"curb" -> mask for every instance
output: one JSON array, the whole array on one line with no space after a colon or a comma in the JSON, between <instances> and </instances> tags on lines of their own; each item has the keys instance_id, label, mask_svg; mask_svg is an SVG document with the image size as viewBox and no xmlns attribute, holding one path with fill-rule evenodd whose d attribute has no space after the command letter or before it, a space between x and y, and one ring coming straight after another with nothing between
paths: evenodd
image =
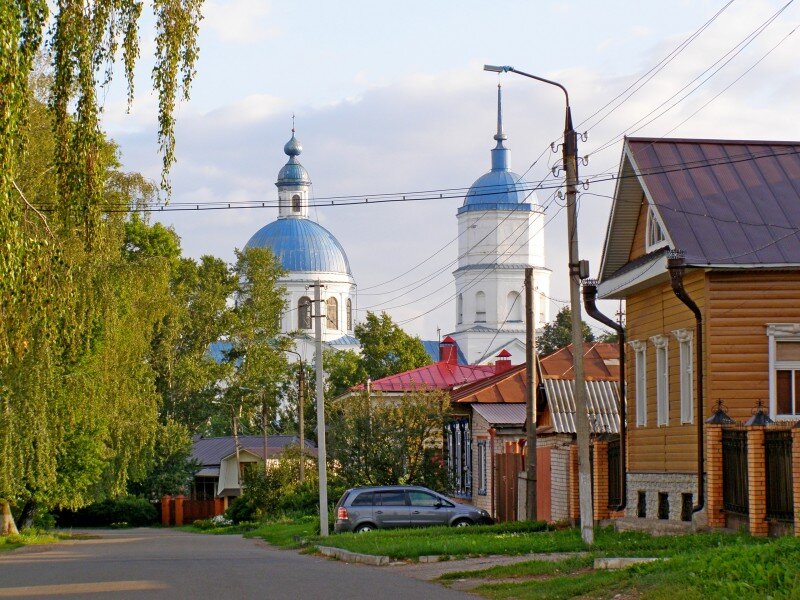
<instances>
[{"instance_id":1,"label":"curb","mask_svg":"<svg viewBox=\"0 0 800 600\"><path fill-rule=\"evenodd\" d=\"M634 565L655 562L662 559L656 558L648 558L627 557L623 558L597 558L594 562L594 569L603 569L610 570L623 569Z\"/></svg>"},{"instance_id":2,"label":"curb","mask_svg":"<svg viewBox=\"0 0 800 600\"><path fill-rule=\"evenodd\" d=\"M390 557L386 556L363 554L349 551L333 547L321 546L317 546L317 550L325 556L336 558L342 561L352 563L359 563L377 566L382 566L389 565L391 561Z\"/></svg>"}]
</instances>

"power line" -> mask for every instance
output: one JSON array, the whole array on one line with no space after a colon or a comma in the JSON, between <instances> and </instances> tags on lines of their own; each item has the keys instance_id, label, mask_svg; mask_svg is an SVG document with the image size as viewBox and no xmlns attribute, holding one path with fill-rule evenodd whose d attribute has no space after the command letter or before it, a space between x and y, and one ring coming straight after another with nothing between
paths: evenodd
<instances>
[{"instance_id":1,"label":"power line","mask_svg":"<svg viewBox=\"0 0 800 600\"><path fill-rule=\"evenodd\" d=\"M589 156L600 153L618 142L631 130L635 132L656 120L671 110L703 86L726 66L757 38L795 1L789 1L713 63L676 92L638 120L618 134L594 150L588 153ZM651 119L646 120L652 115L683 92L709 71L712 71L706 78L671 105Z\"/></svg>"}]
</instances>

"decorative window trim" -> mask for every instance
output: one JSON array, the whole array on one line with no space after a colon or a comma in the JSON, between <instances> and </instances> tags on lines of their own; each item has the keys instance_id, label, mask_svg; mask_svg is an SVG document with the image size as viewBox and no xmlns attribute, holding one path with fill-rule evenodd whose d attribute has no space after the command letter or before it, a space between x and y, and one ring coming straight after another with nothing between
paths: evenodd
<instances>
[{"instance_id":1,"label":"decorative window trim","mask_svg":"<svg viewBox=\"0 0 800 600\"><path fill-rule=\"evenodd\" d=\"M656 214L653 206L648 206L648 213L646 221L645 240L646 251L648 252L668 245L664 228L659 218Z\"/></svg>"},{"instance_id":2,"label":"decorative window trim","mask_svg":"<svg viewBox=\"0 0 800 600\"><path fill-rule=\"evenodd\" d=\"M325 301L326 309L326 328L335 330L339 328L339 303L336 297L332 296Z\"/></svg>"},{"instance_id":3,"label":"decorative window trim","mask_svg":"<svg viewBox=\"0 0 800 600\"><path fill-rule=\"evenodd\" d=\"M673 335L679 343L679 362L680 400L680 418L682 424L692 424L694 420L694 351L693 342L694 330L690 328L671 331Z\"/></svg>"},{"instance_id":4,"label":"decorative window trim","mask_svg":"<svg viewBox=\"0 0 800 600\"><path fill-rule=\"evenodd\" d=\"M478 450L477 468L478 470L478 495L487 495L488 484L487 457L487 440L479 440L477 444Z\"/></svg>"},{"instance_id":5,"label":"decorative window trim","mask_svg":"<svg viewBox=\"0 0 800 600\"><path fill-rule=\"evenodd\" d=\"M310 297L306 296L302 296L298 301L297 305L298 307L298 329L302 329L306 330L313 329L313 313L312 309L313 303Z\"/></svg>"},{"instance_id":6,"label":"decorative window trim","mask_svg":"<svg viewBox=\"0 0 800 600\"><path fill-rule=\"evenodd\" d=\"M486 294L482 291L478 291L475 295L475 316L474 323L486 323Z\"/></svg>"},{"instance_id":7,"label":"decorative window trim","mask_svg":"<svg viewBox=\"0 0 800 600\"><path fill-rule=\"evenodd\" d=\"M300 213L302 209L302 199L301 195L297 194L293 194L291 198L291 209L293 213Z\"/></svg>"},{"instance_id":8,"label":"decorative window trim","mask_svg":"<svg viewBox=\"0 0 800 600\"><path fill-rule=\"evenodd\" d=\"M767 323L766 332L769 339L768 344L769 374L769 406L770 416L773 420L794 421L800 419L800 414L777 414L777 370L782 369L800 370L800 362L777 360L777 341L800 343L800 323Z\"/></svg>"},{"instance_id":9,"label":"decorative window trim","mask_svg":"<svg viewBox=\"0 0 800 600\"><path fill-rule=\"evenodd\" d=\"M636 418L636 425L642 427L647 426L647 371L646 367L647 345L645 341L637 340L633 340L629 342L634 351L635 369L635 396Z\"/></svg>"},{"instance_id":10,"label":"decorative window trim","mask_svg":"<svg viewBox=\"0 0 800 600\"><path fill-rule=\"evenodd\" d=\"M651 336L650 340L656 350L655 372L656 382L656 402L657 426L667 426L669 423L669 349L668 347L669 337L665 335Z\"/></svg>"}]
</instances>

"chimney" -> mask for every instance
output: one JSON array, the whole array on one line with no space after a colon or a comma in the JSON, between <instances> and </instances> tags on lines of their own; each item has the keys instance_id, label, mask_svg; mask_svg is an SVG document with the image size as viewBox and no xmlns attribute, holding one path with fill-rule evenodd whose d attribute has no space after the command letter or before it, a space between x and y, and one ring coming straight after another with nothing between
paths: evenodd
<instances>
[{"instance_id":1,"label":"chimney","mask_svg":"<svg viewBox=\"0 0 800 600\"><path fill-rule=\"evenodd\" d=\"M511 369L511 361L510 359L511 355L505 348L497 355L497 359L495 363L495 373L498 374L503 373Z\"/></svg>"},{"instance_id":2,"label":"chimney","mask_svg":"<svg viewBox=\"0 0 800 600\"><path fill-rule=\"evenodd\" d=\"M456 365L458 362L458 349L455 341L452 337L447 336L439 344L439 361Z\"/></svg>"}]
</instances>

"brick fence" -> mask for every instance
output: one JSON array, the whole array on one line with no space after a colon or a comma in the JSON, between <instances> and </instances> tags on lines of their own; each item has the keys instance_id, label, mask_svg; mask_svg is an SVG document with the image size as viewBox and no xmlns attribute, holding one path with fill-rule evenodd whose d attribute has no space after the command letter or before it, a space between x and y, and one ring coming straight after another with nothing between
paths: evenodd
<instances>
[{"instance_id":1,"label":"brick fence","mask_svg":"<svg viewBox=\"0 0 800 600\"><path fill-rule=\"evenodd\" d=\"M765 440L767 431L788 431L788 425L777 424L768 426L760 425L745 426L747 445L747 517L749 532L754 536L766 536L770 534L771 519L767 516L768 493L775 493L775 489L767 490L767 454ZM723 431L728 425L708 424L706 438L707 503L708 525L713 528L721 528L727 525L728 515L725 510L723 448L722 443ZM793 517L789 525L793 525L794 535L800 536L800 429L794 427L790 431L791 441L791 485Z\"/></svg>"}]
</instances>

